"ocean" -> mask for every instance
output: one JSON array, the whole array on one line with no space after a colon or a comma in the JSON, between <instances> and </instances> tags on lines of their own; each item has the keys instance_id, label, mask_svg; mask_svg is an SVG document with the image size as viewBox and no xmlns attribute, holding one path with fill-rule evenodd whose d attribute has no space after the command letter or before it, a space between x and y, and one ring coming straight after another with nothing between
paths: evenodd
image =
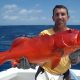
<instances>
[{"instance_id":1,"label":"ocean","mask_svg":"<svg viewBox=\"0 0 80 80\"><path fill-rule=\"evenodd\" d=\"M26 36L30 37L37 36L42 30L47 29L52 27L52 25L10 25L8 26L0 26L0 51L4 51L9 49L12 42L15 38L22 36ZM0 65L0 71L2 71L10 68L11 66L11 65L10 61L5 62L4 64ZM80 29L80 25L68 25L68 27L73 28L75 28ZM80 69L80 64L72 66L72 68L79 69Z\"/></svg>"}]
</instances>

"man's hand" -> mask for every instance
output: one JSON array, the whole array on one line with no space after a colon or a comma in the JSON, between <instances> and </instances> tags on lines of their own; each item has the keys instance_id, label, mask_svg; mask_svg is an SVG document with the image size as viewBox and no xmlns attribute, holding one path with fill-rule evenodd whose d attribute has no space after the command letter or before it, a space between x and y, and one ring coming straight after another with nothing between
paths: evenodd
<instances>
[{"instance_id":1,"label":"man's hand","mask_svg":"<svg viewBox=\"0 0 80 80\"><path fill-rule=\"evenodd\" d=\"M28 59L24 57L22 57L17 65L17 68L21 69L19 68L25 69L29 69L30 68L35 69L36 65L37 64L33 64L29 63Z\"/></svg>"},{"instance_id":2,"label":"man's hand","mask_svg":"<svg viewBox=\"0 0 80 80\"><path fill-rule=\"evenodd\" d=\"M80 49L77 50L71 54L70 54L69 58L70 58L72 64L76 64L80 63Z\"/></svg>"}]
</instances>

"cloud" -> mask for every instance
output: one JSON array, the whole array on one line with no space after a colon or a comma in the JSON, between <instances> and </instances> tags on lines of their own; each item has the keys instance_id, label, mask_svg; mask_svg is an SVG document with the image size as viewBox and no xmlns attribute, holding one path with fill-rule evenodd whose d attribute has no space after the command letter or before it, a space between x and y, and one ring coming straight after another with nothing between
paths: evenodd
<instances>
[{"instance_id":1,"label":"cloud","mask_svg":"<svg viewBox=\"0 0 80 80\"><path fill-rule=\"evenodd\" d=\"M37 14L42 13L42 10L32 9L21 9L19 12L19 14L32 14L30 15L34 14Z\"/></svg>"},{"instance_id":2,"label":"cloud","mask_svg":"<svg viewBox=\"0 0 80 80\"><path fill-rule=\"evenodd\" d=\"M17 9L17 5L13 4L11 5L4 5L3 8L9 10L13 9Z\"/></svg>"},{"instance_id":3,"label":"cloud","mask_svg":"<svg viewBox=\"0 0 80 80\"><path fill-rule=\"evenodd\" d=\"M18 19L18 16L10 16L6 15L2 18L6 20L14 20Z\"/></svg>"},{"instance_id":4,"label":"cloud","mask_svg":"<svg viewBox=\"0 0 80 80\"><path fill-rule=\"evenodd\" d=\"M36 8L32 7L28 8L27 7L23 8L20 6L14 4L10 5L12 4L8 5L10 4L6 5L4 5L1 10L0 12L1 12L0 18L4 23L8 23L13 24L11 23L16 24L23 24L21 23L26 24L40 24L40 23L44 24L45 23L46 24L47 22L48 24L51 18L45 15L43 10L39 8L38 9L39 4L34 5L36 6Z\"/></svg>"},{"instance_id":5,"label":"cloud","mask_svg":"<svg viewBox=\"0 0 80 80\"><path fill-rule=\"evenodd\" d=\"M34 8L29 9L25 8L21 8L18 6L14 4L10 5L7 5L3 6L2 11L3 15L2 13L3 17L1 17L5 20L27 20L25 21L30 20L36 20L41 19L36 16L40 16L38 17L42 16L42 12L44 12L40 9L32 9Z\"/></svg>"},{"instance_id":6,"label":"cloud","mask_svg":"<svg viewBox=\"0 0 80 80\"><path fill-rule=\"evenodd\" d=\"M25 9L21 9L19 12L19 14L27 14L27 10Z\"/></svg>"}]
</instances>

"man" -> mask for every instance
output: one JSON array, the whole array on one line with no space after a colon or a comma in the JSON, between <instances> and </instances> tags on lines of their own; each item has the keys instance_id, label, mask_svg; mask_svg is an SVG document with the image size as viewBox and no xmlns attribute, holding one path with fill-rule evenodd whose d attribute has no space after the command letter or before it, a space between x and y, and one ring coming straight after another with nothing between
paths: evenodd
<instances>
[{"instance_id":1,"label":"man","mask_svg":"<svg viewBox=\"0 0 80 80\"><path fill-rule=\"evenodd\" d=\"M80 63L78 62L80 59L79 60L80 56L79 58L79 53L80 49L79 51L77 51L78 56L77 54L75 58L74 54L77 52L73 52L75 53L69 56L67 55L68 56L63 56L60 61L60 62L57 67L56 67L52 69L50 65L51 65L51 61L48 62L39 67L38 72L36 74L35 79L38 80L52 80L50 79L60 80L60 77L63 77L63 79L68 80L70 80L69 70L71 66L72 63L76 64L74 63ZM56 5L54 9L53 10L53 14L52 18L55 23L55 25L51 28L43 31L39 34L42 35L46 34L50 35L58 33L62 31L68 30L71 28L68 28L66 24L69 19L69 15L68 10L65 6L61 5ZM21 66L19 65L20 68L24 68L22 67L27 68L22 65L23 66ZM24 61L25 57L24 59L23 57L23 63ZM31 64L28 66L33 66ZM73 58L74 56L74 60ZM26 66L26 63L25 64Z\"/></svg>"},{"instance_id":2,"label":"man","mask_svg":"<svg viewBox=\"0 0 80 80\"><path fill-rule=\"evenodd\" d=\"M53 14L52 18L55 23L55 25L50 29L45 30L41 32L41 35L45 34L49 34L50 35L55 34L62 31L69 30L69 29L66 25L67 20L68 22L69 16L68 11L66 7L62 5L56 5L54 9L53 10ZM64 56L66 57L62 57L60 62L58 66L53 69L50 68L50 62L44 64L42 67L44 70L44 71L48 71L47 72L52 74L55 75L56 74L57 75L61 75L65 73L67 71L69 73L68 69L70 68L70 61L68 56ZM70 79L67 79L69 77L67 76L66 76L66 80L68 80ZM37 78L37 80L38 80L38 79Z\"/></svg>"},{"instance_id":3,"label":"man","mask_svg":"<svg viewBox=\"0 0 80 80\"><path fill-rule=\"evenodd\" d=\"M69 70L71 66L71 64L75 64L80 62L79 52L80 51L79 49L78 51L74 52L75 53L69 56L63 56L60 61L60 62L57 67L56 67L53 69L51 69L50 64L51 66L51 62L46 62L48 63L43 64L43 66L39 67L37 74L36 72L36 80L40 80L41 79L43 78L40 78L41 77L44 77L44 76L45 75L45 78L46 78L49 76L46 77L46 73L47 73L49 73L47 75L50 74L53 76L54 75L58 75L58 76L63 74L65 76L63 78L66 80L70 80ZM68 10L65 6L61 5L56 5L54 9L53 10L53 14L52 18L55 23L55 25L50 29L45 30L40 33L40 35L49 34L50 35L55 34L62 31L68 30L71 28L68 28L66 24L69 19L69 15ZM43 73L45 73L44 75L40 74L38 73L41 71L39 71L40 70L41 69ZM39 79L38 79L38 74L39 74L39 76L40 76Z\"/></svg>"}]
</instances>

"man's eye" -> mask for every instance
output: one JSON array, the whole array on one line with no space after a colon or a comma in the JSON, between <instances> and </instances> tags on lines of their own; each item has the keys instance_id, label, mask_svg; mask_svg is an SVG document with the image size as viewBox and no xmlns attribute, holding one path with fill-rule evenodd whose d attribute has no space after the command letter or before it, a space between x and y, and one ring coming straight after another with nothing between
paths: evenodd
<instances>
[{"instance_id":1,"label":"man's eye","mask_svg":"<svg viewBox=\"0 0 80 80\"><path fill-rule=\"evenodd\" d=\"M59 16L59 13L56 13L56 16Z\"/></svg>"},{"instance_id":2,"label":"man's eye","mask_svg":"<svg viewBox=\"0 0 80 80\"><path fill-rule=\"evenodd\" d=\"M62 16L66 15L64 14L66 13L61 13Z\"/></svg>"},{"instance_id":3,"label":"man's eye","mask_svg":"<svg viewBox=\"0 0 80 80\"><path fill-rule=\"evenodd\" d=\"M66 14L64 13L56 13L56 16L60 16L58 15L64 16Z\"/></svg>"}]
</instances>

